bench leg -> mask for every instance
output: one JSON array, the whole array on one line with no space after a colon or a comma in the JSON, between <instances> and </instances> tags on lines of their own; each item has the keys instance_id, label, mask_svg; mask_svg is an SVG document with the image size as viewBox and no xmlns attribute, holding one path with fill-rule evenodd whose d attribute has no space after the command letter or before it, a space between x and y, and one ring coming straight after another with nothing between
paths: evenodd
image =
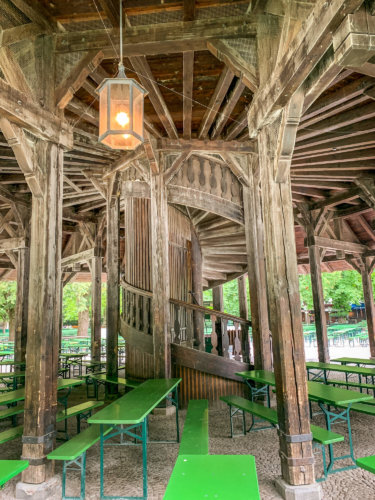
<instances>
[{"instance_id":1,"label":"bench leg","mask_svg":"<svg viewBox=\"0 0 375 500\"><path fill-rule=\"evenodd\" d=\"M230 437L233 438L242 434L234 434L233 429L233 418L238 412L242 411L242 417L243 431L243 435L246 435L246 429L245 412L244 412L238 408L234 408L230 405L229 404L230 424Z\"/></svg>"},{"instance_id":2,"label":"bench leg","mask_svg":"<svg viewBox=\"0 0 375 500\"><path fill-rule=\"evenodd\" d=\"M86 451L75 460L69 461L64 461L63 466L62 489L62 500L85 500L85 489L86 467ZM66 478L67 470L76 470L74 471L80 470L81 474L80 495L79 497L74 497L66 496Z\"/></svg>"}]
</instances>

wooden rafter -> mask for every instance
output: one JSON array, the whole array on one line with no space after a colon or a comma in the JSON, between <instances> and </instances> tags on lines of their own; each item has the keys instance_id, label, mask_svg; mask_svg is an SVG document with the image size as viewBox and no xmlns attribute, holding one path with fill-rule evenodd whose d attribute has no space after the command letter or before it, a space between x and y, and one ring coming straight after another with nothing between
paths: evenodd
<instances>
[{"instance_id":1,"label":"wooden rafter","mask_svg":"<svg viewBox=\"0 0 375 500\"><path fill-rule=\"evenodd\" d=\"M183 53L183 120L183 139L191 139L191 131L192 113L193 103L192 98L193 98L194 56L194 51L188 51Z\"/></svg>"},{"instance_id":2,"label":"wooden rafter","mask_svg":"<svg viewBox=\"0 0 375 500\"><path fill-rule=\"evenodd\" d=\"M145 89L149 92L148 96L157 114L167 133L170 138L178 138L177 130L167 106L153 75L150 67L145 56L129 57L133 67Z\"/></svg>"}]
</instances>

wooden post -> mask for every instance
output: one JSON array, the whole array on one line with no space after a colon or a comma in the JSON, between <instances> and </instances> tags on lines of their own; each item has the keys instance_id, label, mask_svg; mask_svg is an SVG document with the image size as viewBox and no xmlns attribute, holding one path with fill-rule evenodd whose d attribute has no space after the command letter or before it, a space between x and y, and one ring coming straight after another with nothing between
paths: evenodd
<instances>
[{"instance_id":1,"label":"wooden post","mask_svg":"<svg viewBox=\"0 0 375 500\"><path fill-rule=\"evenodd\" d=\"M248 319L248 305L246 283L246 276L244 275L237 279L238 288L239 304L239 314L241 318ZM241 325L241 341L242 361L248 363L250 359L249 332L248 325Z\"/></svg>"},{"instance_id":2,"label":"wooden post","mask_svg":"<svg viewBox=\"0 0 375 500\"><path fill-rule=\"evenodd\" d=\"M16 303L15 326L15 351L14 358L16 362L25 363L26 357L27 332L28 310L29 279L30 265L30 257L29 248L22 248L18 250L17 275L17 292Z\"/></svg>"},{"instance_id":3,"label":"wooden post","mask_svg":"<svg viewBox=\"0 0 375 500\"><path fill-rule=\"evenodd\" d=\"M310 271L314 306L315 324L318 348L318 353L319 361L325 363L329 363L330 360L328 343L327 326L324 301L323 289L321 273L321 268L320 251L319 247L315 245L311 245L308 249L309 253Z\"/></svg>"},{"instance_id":4,"label":"wooden post","mask_svg":"<svg viewBox=\"0 0 375 500\"><path fill-rule=\"evenodd\" d=\"M276 394L278 415L280 452L282 475L284 481L292 485L314 484L314 461L311 436L306 372L300 301L294 228L294 220L290 181L290 162L287 156L278 158L278 153L284 149L280 145L280 139L289 146L294 144L293 131L289 136L288 121L278 119L273 123L264 127L259 133L258 140L265 242L266 274L273 347L274 370L276 382Z\"/></svg>"},{"instance_id":5,"label":"wooden post","mask_svg":"<svg viewBox=\"0 0 375 500\"><path fill-rule=\"evenodd\" d=\"M153 297L152 301L153 321L154 370L154 378L171 378L170 329L170 312L169 251L168 216L167 191L162 171L161 173L156 173L150 172L151 208L151 233L152 263L152 281Z\"/></svg>"},{"instance_id":6,"label":"wooden post","mask_svg":"<svg viewBox=\"0 0 375 500\"><path fill-rule=\"evenodd\" d=\"M192 227L191 236L191 244L192 266L192 283L193 303L203 306L203 296L202 273L202 254L198 238L194 229ZM205 351L204 330L204 316L201 312L193 311L194 344L195 348Z\"/></svg>"},{"instance_id":7,"label":"wooden post","mask_svg":"<svg viewBox=\"0 0 375 500\"><path fill-rule=\"evenodd\" d=\"M35 146L35 161L43 175L40 176L42 196L32 198L29 303L26 376L25 381L25 402L22 458L29 460L30 466L21 474L24 482L37 484L45 481L52 476L54 467L52 461L46 459L46 455L53 450L57 402L57 382L61 273L62 197L63 150L56 144L38 140Z\"/></svg>"},{"instance_id":8,"label":"wooden post","mask_svg":"<svg viewBox=\"0 0 375 500\"><path fill-rule=\"evenodd\" d=\"M118 176L116 174L108 189L107 208L107 258L106 262L107 268L107 312L106 321L107 325L106 342L106 371L108 376L117 376L118 370L118 345L119 323L119 234L120 199L119 184ZM108 384L108 392L117 392L118 388L113 384Z\"/></svg>"},{"instance_id":9,"label":"wooden post","mask_svg":"<svg viewBox=\"0 0 375 500\"><path fill-rule=\"evenodd\" d=\"M373 290L372 285L371 274L371 270L369 265L368 258L363 258L363 264L361 267L361 274L363 290L368 333L370 349L370 354L372 358L375 358L375 312Z\"/></svg>"},{"instance_id":10,"label":"wooden post","mask_svg":"<svg viewBox=\"0 0 375 500\"><path fill-rule=\"evenodd\" d=\"M245 227L245 232L247 252L248 273L252 329L254 362L255 369L272 370L272 355L268 311L267 287L265 267L264 246L264 228L262 215L259 183L260 179L259 164L257 156L253 155L248 155L248 170L249 186L243 186L243 196Z\"/></svg>"},{"instance_id":11,"label":"wooden post","mask_svg":"<svg viewBox=\"0 0 375 500\"><path fill-rule=\"evenodd\" d=\"M97 256L92 259L91 267L92 281L92 301L91 305L92 309L91 334L91 359L94 361L100 361L101 355L101 287L102 283L101 279L102 269L102 258Z\"/></svg>"},{"instance_id":12,"label":"wooden post","mask_svg":"<svg viewBox=\"0 0 375 500\"><path fill-rule=\"evenodd\" d=\"M223 311L223 289L222 285L220 285L212 288L213 304L213 309L219 311ZM215 322L215 329L217 337L217 350L219 355L222 356L223 354L223 327L222 318L218 317Z\"/></svg>"}]
</instances>

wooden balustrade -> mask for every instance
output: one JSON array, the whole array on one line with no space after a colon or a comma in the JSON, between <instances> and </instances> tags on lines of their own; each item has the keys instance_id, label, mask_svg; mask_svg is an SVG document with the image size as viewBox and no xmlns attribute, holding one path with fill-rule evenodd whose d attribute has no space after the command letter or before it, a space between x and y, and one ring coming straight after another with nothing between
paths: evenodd
<instances>
[{"instance_id":1,"label":"wooden balustrade","mask_svg":"<svg viewBox=\"0 0 375 500\"><path fill-rule=\"evenodd\" d=\"M249 358L250 352L242 352L242 346L249 350L249 331L250 321L219 311L175 299L170 299L171 315L171 343L194 348L193 313L201 313L205 318L209 317L211 325L211 354L238 361ZM122 319L129 327L146 334L152 335L152 293L134 287L122 280ZM242 335L246 335L246 341L242 342Z\"/></svg>"},{"instance_id":2,"label":"wooden balustrade","mask_svg":"<svg viewBox=\"0 0 375 500\"><path fill-rule=\"evenodd\" d=\"M241 362L244 359L249 359L249 352L243 354L241 345L245 345L249 350L249 343L248 338L251 322L242 318L194 304L174 299L170 299L171 305L178 313L173 316L175 320L172 336L172 343L179 344L184 342L193 348L193 325L192 318L193 312L201 312L205 317L209 316L211 324L211 343L212 345L211 354L222 356L226 358L231 358ZM178 321L181 316L185 318L186 332L186 337L182 340L181 333L182 329ZM247 342L242 342L242 335L246 335ZM182 311L186 311L186 316L182 316ZM233 326L228 326L229 322L233 323Z\"/></svg>"}]
</instances>

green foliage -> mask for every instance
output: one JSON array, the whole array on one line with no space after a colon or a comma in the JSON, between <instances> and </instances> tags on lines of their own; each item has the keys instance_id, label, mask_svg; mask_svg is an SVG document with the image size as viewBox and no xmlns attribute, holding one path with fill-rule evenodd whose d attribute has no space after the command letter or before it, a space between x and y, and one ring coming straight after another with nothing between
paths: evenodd
<instances>
[{"instance_id":1,"label":"green foliage","mask_svg":"<svg viewBox=\"0 0 375 500\"><path fill-rule=\"evenodd\" d=\"M83 311L90 310L91 306L91 283L69 283L64 287L63 300L63 322L73 322L78 321L78 313Z\"/></svg>"},{"instance_id":2,"label":"green foliage","mask_svg":"<svg viewBox=\"0 0 375 500\"><path fill-rule=\"evenodd\" d=\"M223 292L224 312L237 316L239 316L239 307L238 288L237 279L223 284ZM204 291L203 296L203 300L212 303L212 289ZM246 284L248 300L248 310L250 316L249 291L249 287L248 280L246 280Z\"/></svg>"},{"instance_id":3,"label":"green foliage","mask_svg":"<svg viewBox=\"0 0 375 500\"><path fill-rule=\"evenodd\" d=\"M325 303L332 302L333 309L343 311L343 314L349 312L351 304L360 304L363 300L363 294L361 278L358 272L351 270L346 271L341 271L330 273L322 273L322 280ZM311 282L310 275L299 275L301 300L302 304L310 310L313 308L313 303Z\"/></svg>"},{"instance_id":4,"label":"green foliage","mask_svg":"<svg viewBox=\"0 0 375 500\"><path fill-rule=\"evenodd\" d=\"M9 320L9 319L14 313L16 305L17 285L16 281L8 282L2 281L4 282L0 282L0 320L4 322Z\"/></svg>"},{"instance_id":5,"label":"green foliage","mask_svg":"<svg viewBox=\"0 0 375 500\"><path fill-rule=\"evenodd\" d=\"M86 283L74 282L68 284L64 287L63 302L63 319L64 323L78 323L78 313L89 310L91 315L91 282ZM102 319L105 318L106 312L106 284L103 282L101 292L101 313Z\"/></svg>"}]
</instances>

